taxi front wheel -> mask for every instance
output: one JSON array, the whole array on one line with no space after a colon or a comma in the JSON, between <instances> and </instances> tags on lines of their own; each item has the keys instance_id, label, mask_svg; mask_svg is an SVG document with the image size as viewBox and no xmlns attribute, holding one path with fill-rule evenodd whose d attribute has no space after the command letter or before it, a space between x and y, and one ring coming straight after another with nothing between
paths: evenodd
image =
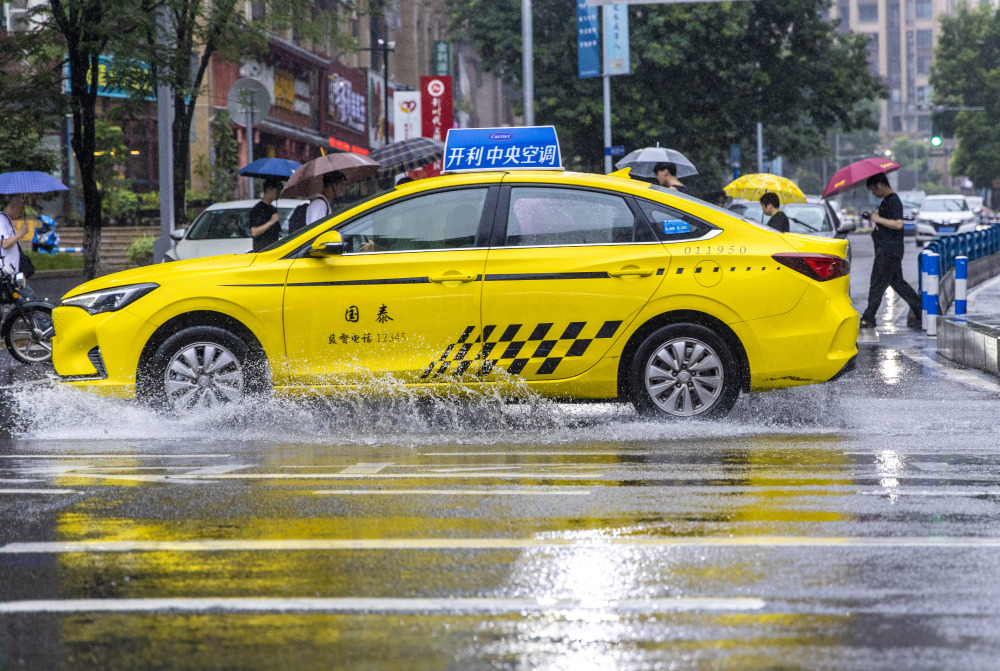
<instances>
[{"instance_id":1,"label":"taxi front wheel","mask_svg":"<svg viewBox=\"0 0 1000 671\"><path fill-rule=\"evenodd\" d=\"M640 414L647 416L705 419L725 416L732 408L739 394L739 381L736 361L725 341L710 329L700 325L683 323L662 327L647 337L634 354L629 371L629 391L632 403Z\"/></svg>"},{"instance_id":2,"label":"taxi front wheel","mask_svg":"<svg viewBox=\"0 0 1000 671\"><path fill-rule=\"evenodd\" d=\"M137 395L142 402L157 408L176 411L188 411L200 408L211 408L240 401L248 394L263 389L263 366L252 359L250 349L242 339L222 328L206 326L196 326L182 329L167 339L144 366L137 380Z\"/></svg>"}]
</instances>

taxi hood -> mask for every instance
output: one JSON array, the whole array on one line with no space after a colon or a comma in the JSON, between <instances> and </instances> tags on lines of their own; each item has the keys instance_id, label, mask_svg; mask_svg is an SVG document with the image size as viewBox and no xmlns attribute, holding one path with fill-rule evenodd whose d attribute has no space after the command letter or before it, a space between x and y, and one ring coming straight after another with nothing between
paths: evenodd
<instances>
[{"instance_id":1,"label":"taxi hood","mask_svg":"<svg viewBox=\"0 0 1000 671\"><path fill-rule=\"evenodd\" d=\"M114 273L90 280L73 288L62 297L66 298L104 289L147 282L158 283L183 277L191 279L202 273L242 269L248 267L257 257L253 254L235 254L224 256L202 258L143 266Z\"/></svg>"}]
</instances>

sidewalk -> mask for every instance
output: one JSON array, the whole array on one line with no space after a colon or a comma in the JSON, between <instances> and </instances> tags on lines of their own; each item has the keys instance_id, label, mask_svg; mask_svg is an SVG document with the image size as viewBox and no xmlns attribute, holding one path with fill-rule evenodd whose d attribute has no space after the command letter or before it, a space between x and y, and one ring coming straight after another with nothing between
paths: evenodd
<instances>
[{"instance_id":1,"label":"sidewalk","mask_svg":"<svg viewBox=\"0 0 1000 671\"><path fill-rule=\"evenodd\" d=\"M940 318L937 342L937 352L943 357L968 367L1000 376L1000 275L980 284L969 292L967 315L956 317L953 313Z\"/></svg>"}]
</instances>

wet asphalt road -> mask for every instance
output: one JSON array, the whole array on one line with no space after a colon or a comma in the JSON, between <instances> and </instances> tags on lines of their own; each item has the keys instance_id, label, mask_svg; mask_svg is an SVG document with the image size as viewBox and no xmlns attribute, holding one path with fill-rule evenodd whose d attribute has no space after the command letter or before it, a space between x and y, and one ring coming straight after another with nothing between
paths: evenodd
<instances>
[{"instance_id":1,"label":"wet asphalt road","mask_svg":"<svg viewBox=\"0 0 1000 671\"><path fill-rule=\"evenodd\" d=\"M994 577L1000 556L1000 452L993 427L1000 390L997 379L943 365L923 336L890 326L861 350L857 373L835 383L743 398L724 422L672 424L640 422L626 406L563 406L537 401L502 407L490 401L379 408L284 402L173 421L132 406L40 385L8 398L23 433L0 443L0 669L289 668L402 669L995 669L1000 652L1000 585ZM854 241L854 296L867 287L864 240ZM890 306L885 316L905 322L905 313Z\"/></svg>"}]
</instances>

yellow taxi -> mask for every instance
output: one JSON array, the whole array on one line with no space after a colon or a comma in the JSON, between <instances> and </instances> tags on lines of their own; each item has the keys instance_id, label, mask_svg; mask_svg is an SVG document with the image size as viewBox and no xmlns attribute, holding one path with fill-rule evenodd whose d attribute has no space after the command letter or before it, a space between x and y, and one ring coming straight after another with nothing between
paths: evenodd
<instances>
[{"instance_id":1,"label":"yellow taxi","mask_svg":"<svg viewBox=\"0 0 1000 671\"><path fill-rule=\"evenodd\" d=\"M492 385L515 376L542 396L563 399L615 399L632 402L642 414L669 417L719 418L730 410L739 394L828 381L852 367L859 319L848 296L847 241L780 233L692 197L620 175L581 174L556 170L496 170L451 174L401 185L285 238L261 252L147 266L99 278L71 290L54 312L53 362L64 383L177 411L238 401L250 394L294 394L385 387L441 391L442 385ZM370 385L375 378L392 384Z\"/></svg>"}]
</instances>

